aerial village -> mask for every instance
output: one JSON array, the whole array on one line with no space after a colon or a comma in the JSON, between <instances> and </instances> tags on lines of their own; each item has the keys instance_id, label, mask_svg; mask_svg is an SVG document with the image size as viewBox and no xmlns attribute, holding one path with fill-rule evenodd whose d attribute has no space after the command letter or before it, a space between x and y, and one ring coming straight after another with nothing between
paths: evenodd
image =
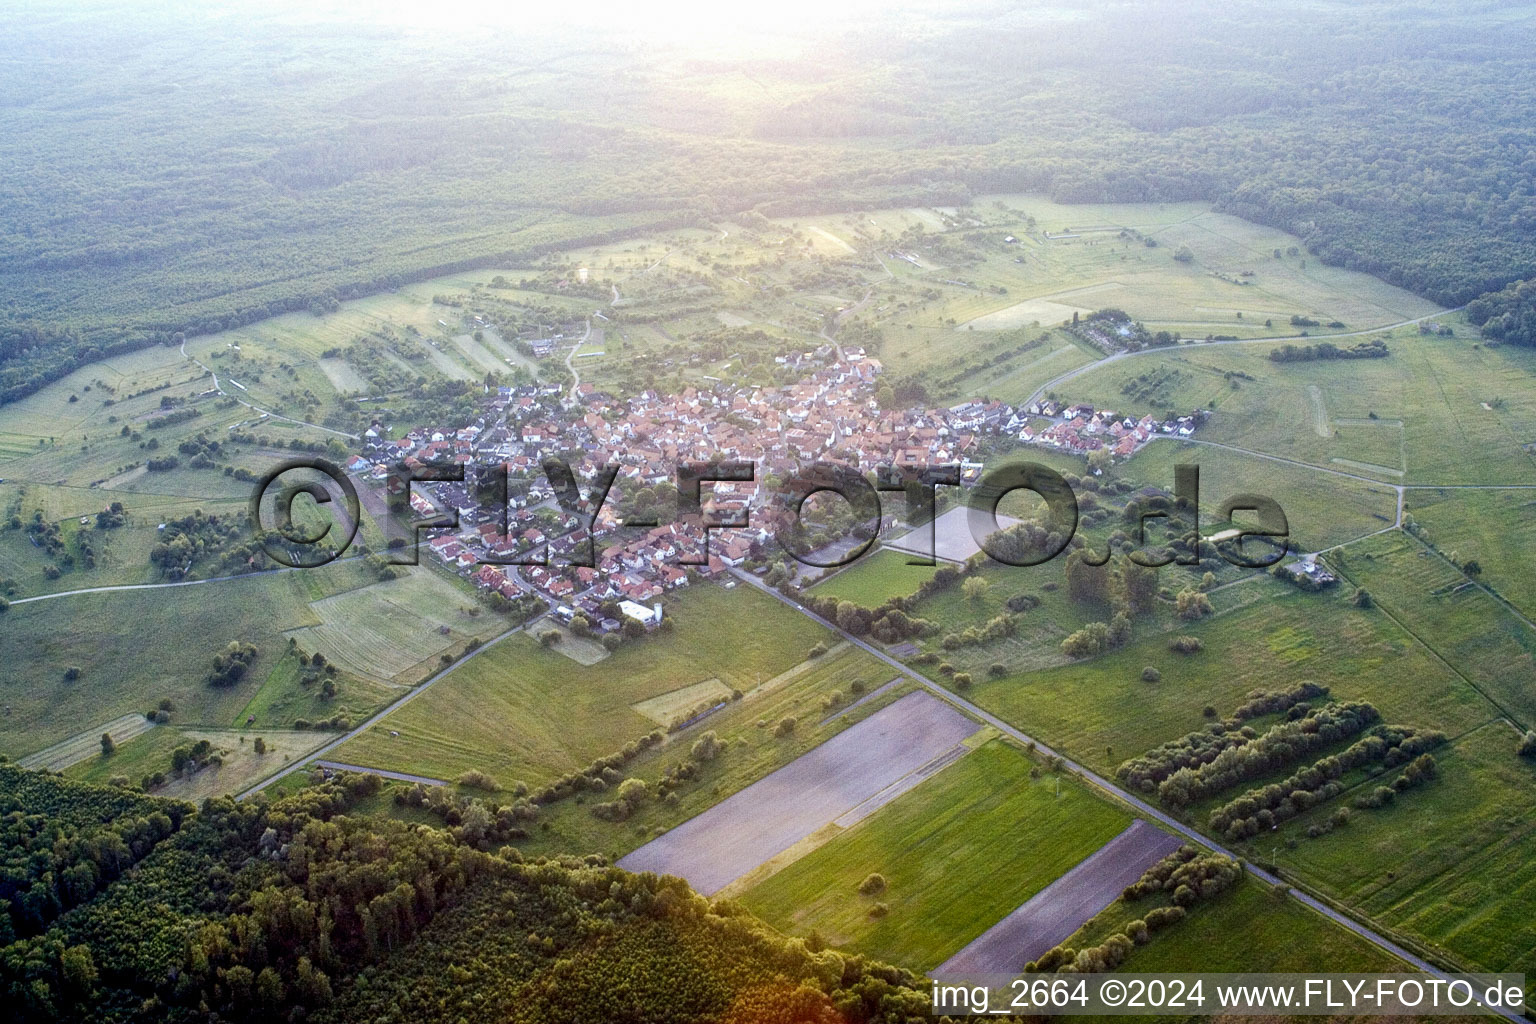
<instances>
[{"instance_id":1,"label":"aerial village","mask_svg":"<svg viewBox=\"0 0 1536 1024\"><path fill-rule=\"evenodd\" d=\"M1040 398L1020 408L998 401L972 400L944 409L880 410L873 387L882 365L861 349L824 347L788 358L808 375L787 387L750 387L722 384L665 396L649 389L624 402L583 383L571 391L547 383L492 389L479 419L461 426L416 427L399 437L377 422L365 434L365 451L346 464L362 486L388 487L391 465L505 468L510 484L505 533L500 510L476 500L473 481L419 483L389 497L406 501L420 518L457 518L457 526L429 538L430 556L509 600L533 593L565 622L580 614L599 634L619 631L628 617L651 629L662 622L662 596L699 578L722 577L767 550L780 524L766 498L774 484L814 461L840 463L868 473L880 466L917 467L959 464L963 484L974 484L982 471L980 448L1023 443L1082 455L1107 448L1115 459L1126 459L1156 436L1190 437L1209 415L1205 410L1162 420ZM756 469L752 482L716 482L704 486L702 512L709 522L738 524L705 532L696 518L643 526L620 515L626 496L675 481L679 464L716 460L750 461ZM573 564L589 542L590 507L580 516L561 508L540 467L545 455L582 452L573 468L584 491L603 465L618 465L618 475L591 528L596 565Z\"/></svg>"}]
</instances>

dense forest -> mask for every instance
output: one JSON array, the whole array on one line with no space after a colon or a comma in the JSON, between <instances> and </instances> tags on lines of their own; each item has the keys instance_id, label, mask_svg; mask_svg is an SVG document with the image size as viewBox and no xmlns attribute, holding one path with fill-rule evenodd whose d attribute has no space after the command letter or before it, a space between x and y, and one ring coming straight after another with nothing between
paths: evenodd
<instances>
[{"instance_id":1,"label":"dense forest","mask_svg":"<svg viewBox=\"0 0 1536 1024\"><path fill-rule=\"evenodd\" d=\"M785 939L727 901L708 902L678 880L628 874L595 857L526 861L512 848L495 849L463 826L447 830L347 814L379 789L377 776L348 776L273 802L208 801L203 809L0 765L0 864L0 929L12 927L0 947L0 995L16 1024L63 1021L386 1021L487 1020L549 1024L604 1019L667 1022L914 1022L930 1020L925 982L900 969Z\"/></svg>"},{"instance_id":2,"label":"dense forest","mask_svg":"<svg viewBox=\"0 0 1536 1024\"><path fill-rule=\"evenodd\" d=\"M1209 2L1124 5L1079 0L1034 13L1002 7L890 18L810 41L791 56L715 59L667 45L639 47L622 34L444 24L432 33L174 2L132 13L86 5L0 12L8 49L0 82L0 402L97 357L479 265L527 261L553 249L755 210L775 216L892 203L959 203L984 192L1039 190L1065 202L1211 200L1227 211L1299 234L1318 259L1364 270L1453 306L1536 274L1536 71L1531 10L1508 2L1420 6L1292 2L1245 10Z\"/></svg>"}]
</instances>

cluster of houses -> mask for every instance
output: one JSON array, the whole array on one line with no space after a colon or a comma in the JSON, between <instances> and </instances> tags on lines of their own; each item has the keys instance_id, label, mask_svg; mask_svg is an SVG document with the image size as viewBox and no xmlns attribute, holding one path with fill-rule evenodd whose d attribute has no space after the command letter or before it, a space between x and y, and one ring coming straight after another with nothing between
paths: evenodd
<instances>
[{"instance_id":1,"label":"cluster of houses","mask_svg":"<svg viewBox=\"0 0 1536 1024\"><path fill-rule=\"evenodd\" d=\"M1106 447L1126 457L1156 434L1190 435L1204 418L1203 412L1160 422L1149 415L1138 420L1079 404L1062 409L1049 400L1018 408L998 401L970 401L945 409L882 410L873 397L881 363L853 346L831 361L806 359L813 371L793 384L766 388L723 383L665 396L651 389L621 401L584 383L568 396L558 387L535 384L493 390L476 421L462 426L418 427L395 439L378 423L365 433L366 452L348 461L347 469L362 481L388 482L390 465L402 462L413 469L450 464L505 470L509 478L507 514L476 499L473 481L416 483L404 496L419 517L456 515L458 528L429 540L431 554L486 589L511 598L534 592L559 616L583 615L600 628L620 628L603 610L620 601L646 613L643 621L659 620L659 598L695 579L726 573L769 547L784 514L764 491L815 461L839 462L869 473L879 466L920 467L959 463L965 480L975 480L981 468L974 449L983 437L1002 437L1084 453ZM708 532L696 516L667 523L624 523L620 509L644 489L670 497L681 463L743 460L754 464L755 480L706 484L701 509ZM604 466L618 467L614 486L596 514L576 515L560 507L541 470L543 457L581 452L573 468L584 490ZM595 539L595 565L568 564ZM547 550L547 564L532 564Z\"/></svg>"},{"instance_id":2,"label":"cluster of houses","mask_svg":"<svg viewBox=\"0 0 1536 1024\"><path fill-rule=\"evenodd\" d=\"M1196 410L1187 414L1160 420L1149 414L1141 417L1123 416L1112 410L1101 410L1085 403L1062 407L1049 399L1032 403L1010 422L1010 430L1019 423L1017 438L1022 442L1085 454L1107 447L1116 458L1127 458L1155 436L1191 437L1208 418L1208 410Z\"/></svg>"}]
</instances>

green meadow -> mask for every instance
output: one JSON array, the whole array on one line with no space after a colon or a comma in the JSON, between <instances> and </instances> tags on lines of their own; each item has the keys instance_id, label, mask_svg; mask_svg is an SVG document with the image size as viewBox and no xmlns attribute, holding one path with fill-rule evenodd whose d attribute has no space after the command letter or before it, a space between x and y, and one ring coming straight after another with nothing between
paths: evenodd
<instances>
[{"instance_id":1,"label":"green meadow","mask_svg":"<svg viewBox=\"0 0 1536 1024\"><path fill-rule=\"evenodd\" d=\"M338 751L338 760L451 779L470 769L484 770L504 781L545 782L613 752L658 726L630 705L712 678L744 693L805 661L812 645L832 639L825 629L772 598L742 586L730 591L711 584L690 586L667 604L673 627L628 644L594 664L584 665L524 634L510 636Z\"/></svg>"},{"instance_id":2,"label":"green meadow","mask_svg":"<svg viewBox=\"0 0 1536 1024\"><path fill-rule=\"evenodd\" d=\"M782 930L801 937L815 931L833 945L921 970L934 968L1130 824L1130 815L1073 781L1039 771L1021 749L993 739L751 889L741 899L748 908ZM860 883L873 872L887 880L884 893L861 895Z\"/></svg>"}]
</instances>

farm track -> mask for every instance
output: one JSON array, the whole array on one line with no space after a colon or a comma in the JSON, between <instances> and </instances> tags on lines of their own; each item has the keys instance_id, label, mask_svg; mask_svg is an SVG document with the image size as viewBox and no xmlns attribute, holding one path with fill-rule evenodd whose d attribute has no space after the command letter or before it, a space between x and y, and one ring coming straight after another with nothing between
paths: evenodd
<instances>
[{"instance_id":1,"label":"farm track","mask_svg":"<svg viewBox=\"0 0 1536 1024\"><path fill-rule=\"evenodd\" d=\"M1036 401L1057 386L1094 369L1129 358L1188 349L1201 349L1218 346L1255 344L1282 341L1311 343L1319 341L1367 336L1417 324L1431 319L1460 311L1464 305L1415 318L1362 330L1310 336L1303 338L1294 335L1204 342L1198 342L1190 345L1150 348L1132 352L1120 352L1081 366L1044 383L1021 404L1026 406Z\"/></svg>"},{"instance_id":2,"label":"farm track","mask_svg":"<svg viewBox=\"0 0 1536 1024\"><path fill-rule=\"evenodd\" d=\"M302 426L306 426L355 441L361 439L357 435L316 424L280 415L230 394L240 404L271 419ZM207 372L214 382L214 387L224 394L223 388L215 371L187 352L184 339L180 347L181 355Z\"/></svg>"},{"instance_id":3,"label":"farm track","mask_svg":"<svg viewBox=\"0 0 1536 1024\"><path fill-rule=\"evenodd\" d=\"M277 781L322 758L381 722L400 708L412 701L467 662L495 646L508 637L527 628L536 619L504 631L468 652L349 731L287 765L277 772L237 795L236 800L244 800L256 795ZM367 771L378 773L373 768Z\"/></svg>"},{"instance_id":4,"label":"farm track","mask_svg":"<svg viewBox=\"0 0 1536 1024\"><path fill-rule=\"evenodd\" d=\"M733 575L804 614L922 685L929 691L1018 742L1050 758L1057 757L1065 768L1138 813L1155 821L1191 842L1238 861L1255 877L1271 887L1283 887L1287 894L1343 927L1394 955L1421 971L1444 980L1447 972L1364 924L1286 882L1274 874L1246 861L1213 840L1142 800L1084 766L1061 754L975 704L949 691L919 671L904 664L873 645L847 632L739 568L732 568ZM1521 1014L1499 1008L1491 1010L1515 1024L1530 1024Z\"/></svg>"},{"instance_id":5,"label":"farm track","mask_svg":"<svg viewBox=\"0 0 1536 1024\"><path fill-rule=\"evenodd\" d=\"M1109 906L1125 887L1135 882L1151 865L1180 847L1179 839L1148 824L1144 819L1137 819L1111 840L1092 853L936 968L933 975L942 978L958 978L972 975L1012 973L1068 939L1089 920Z\"/></svg>"},{"instance_id":6,"label":"farm track","mask_svg":"<svg viewBox=\"0 0 1536 1024\"><path fill-rule=\"evenodd\" d=\"M417 783L428 786L437 787L445 786L449 784L444 780L413 774L367 767L328 760L315 760L315 764L332 770L372 774L391 780Z\"/></svg>"}]
</instances>

